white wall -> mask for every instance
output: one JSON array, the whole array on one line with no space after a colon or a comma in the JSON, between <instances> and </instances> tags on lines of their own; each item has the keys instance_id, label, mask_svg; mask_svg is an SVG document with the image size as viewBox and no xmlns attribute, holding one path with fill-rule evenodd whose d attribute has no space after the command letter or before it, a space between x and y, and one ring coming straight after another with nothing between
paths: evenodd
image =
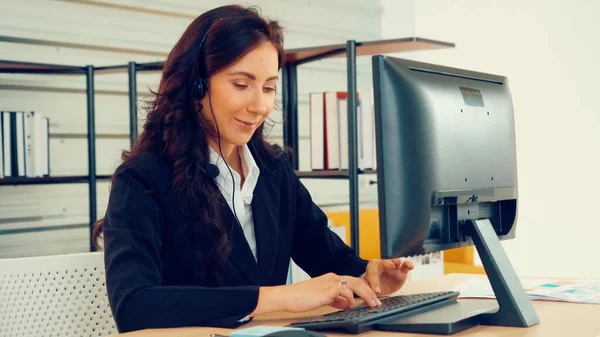
<instances>
[{"instance_id":1,"label":"white wall","mask_svg":"<svg viewBox=\"0 0 600 337\"><path fill-rule=\"evenodd\" d=\"M0 4L0 59L33 62L98 66L163 60L186 27L197 15L211 8L235 1L156 0L152 2L133 0L68 1L2 0ZM87 218L88 214L87 184L67 185L0 187L0 257L36 255L85 251L88 246ZM35 110L50 117L51 176L87 174L87 161L84 76L6 75L0 76L0 110ZM280 20L285 28L285 48L344 43L347 39L374 40L381 38L381 8L379 3L368 0L356 0L349 3L344 0L313 1L309 0L256 0L251 3L259 6L264 14ZM98 174L110 174L118 164L121 150L128 148L128 79L124 74L96 75L96 94L97 168ZM308 96L309 91L342 90L346 88L346 62L342 59L302 65L299 70L300 169L309 169ZM347 203L348 185L345 181L307 181L305 181L318 203L325 205ZM160 73L145 73L138 76L138 91L141 96L156 86ZM369 59L360 59L358 69L359 87L371 87ZM108 182L100 182L98 186L98 216L104 213L108 196ZM280 125L271 132L271 140L280 142L282 134ZM273 119L281 121L281 113L273 113Z\"/></svg>"},{"instance_id":2,"label":"white wall","mask_svg":"<svg viewBox=\"0 0 600 337\"><path fill-rule=\"evenodd\" d=\"M567 2L558 0L546 1L439 0L399 1L383 0L382 36L387 37L399 30L412 35L457 43L455 49L419 52L397 56L508 76L515 109L519 184L519 208L517 238L503 243L514 266L519 274L570 277L589 277L600 278L600 266L597 261L597 246L600 235L600 221L596 215L597 193L600 189L600 111L598 107L600 61L600 23L597 19L600 12L600 2L592 0ZM394 26L394 22L407 17L407 21Z\"/></svg>"}]
</instances>

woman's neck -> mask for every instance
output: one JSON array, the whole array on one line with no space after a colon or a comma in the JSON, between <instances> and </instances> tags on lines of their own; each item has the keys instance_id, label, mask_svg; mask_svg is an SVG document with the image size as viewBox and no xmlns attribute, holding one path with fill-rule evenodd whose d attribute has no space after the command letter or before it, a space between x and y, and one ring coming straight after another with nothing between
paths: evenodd
<instances>
[{"instance_id":1,"label":"woman's neck","mask_svg":"<svg viewBox=\"0 0 600 337\"><path fill-rule=\"evenodd\" d=\"M241 160L238 149L238 146L231 144L227 144L221 141L221 146L222 154L221 152L218 143L214 141L209 141L209 145L218 155L222 156L226 163L241 176L243 177L243 174Z\"/></svg>"}]
</instances>

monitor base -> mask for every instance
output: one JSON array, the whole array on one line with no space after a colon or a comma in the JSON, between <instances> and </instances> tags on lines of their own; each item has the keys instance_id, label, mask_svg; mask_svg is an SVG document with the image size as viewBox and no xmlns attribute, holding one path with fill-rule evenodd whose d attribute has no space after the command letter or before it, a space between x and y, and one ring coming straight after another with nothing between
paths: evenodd
<instances>
[{"instance_id":1,"label":"monitor base","mask_svg":"<svg viewBox=\"0 0 600 337\"><path fill-rule=\"evenodd\" d=\"M498 310L498 303L494 300L486 300L464 301L460 301L432 310L396 319L392 319L383 323L377 323L373 329L381 331L404 332L416 333L450 335L478 325L481 323L481 314L486 313L492 313Z\"/></svg>"},{"instance_id":2,"label":"monitor base","mask_svg":"<svg viewBox=\"0 0 600 337\"><path fill-rule=\"evenodd\" d=\"M450 305L402 317L390 318L376 324L376 330L421 333L450 334L478 325L490 325L520 327L529 327L539 323L539 318L504 250L491 223L487 218L481 220L469 220L465 222L464 232L472 238L481 260L495 295L496 299L492 300L459 301Z\"/></svg>"}]
</instances>

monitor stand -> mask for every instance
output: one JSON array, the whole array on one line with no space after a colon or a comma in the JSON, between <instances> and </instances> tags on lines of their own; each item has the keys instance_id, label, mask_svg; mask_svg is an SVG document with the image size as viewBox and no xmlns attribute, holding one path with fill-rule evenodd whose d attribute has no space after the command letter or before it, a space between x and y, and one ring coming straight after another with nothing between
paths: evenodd
<instances>
[{"instance_id":1,"label":"monitor stand","mask_svg":"<svg viewBox=\"0 0 600 337\"><path fill-rule=\"evenodd\" d=\"M388 319L375 325L375 329L386 331L446 334L451 334L479 324L500 326L529 327L539 323L539 319L516 274L495 232L491 223L488 219L468 220L465 224L465 233L470 236L473 240L497 300L485 300L463 301L429 311L394 319Z\"/></svg>"}]
</instances>

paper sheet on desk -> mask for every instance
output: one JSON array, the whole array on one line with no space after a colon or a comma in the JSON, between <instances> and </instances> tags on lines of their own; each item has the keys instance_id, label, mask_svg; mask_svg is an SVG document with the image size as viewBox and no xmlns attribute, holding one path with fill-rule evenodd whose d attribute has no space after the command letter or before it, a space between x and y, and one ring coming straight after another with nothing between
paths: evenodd
<instances>
[{"instance_id":1,"label":"paper sheet on desk","mask_svg":"<svg viewBox=\"0 0 600 337\"><path fill-rule=\"evenodd\" d=\"M548 279L522 278L521 281L523 287L531 300L563 301L567 302L600 304L600 280L564 280ZM452 289L460 292L459 298L495 298L492 288L487 278L479 276L474 276Z\"/></svg>"}]
</instances>

